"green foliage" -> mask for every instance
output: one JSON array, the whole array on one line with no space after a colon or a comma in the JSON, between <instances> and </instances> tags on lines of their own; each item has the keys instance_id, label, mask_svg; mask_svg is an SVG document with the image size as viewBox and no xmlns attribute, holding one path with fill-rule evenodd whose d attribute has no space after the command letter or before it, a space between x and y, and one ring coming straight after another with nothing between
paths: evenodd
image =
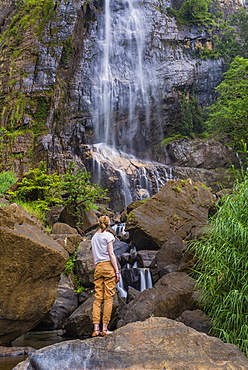
<instances>
[{"instance_id":1,"label":"green foliage","mask_svg":"<svg viewBox=\"0 0 248 370\"><path fill-rule=\"evenodd\" d=\"M37 208L44 210L48 209L48 206L56 204L61 203L61 176L55 174L46 174L47 170L45 162L41 161L38 168L29 171L22 179L22 180L18 185L18 189L14 192L10 192L10 194L14 200L19 199L27 201L32 201Z\"/></svg>"},{"instance_id":2,"label":"green foliage","mask_svg":"<svg viewBox=\"0 0 248 370\"><path fill-rule=\"evenodd\" d=\"M195 96L191 96L188 100L184 93L182 99L180 106L180 113L179 122L176 128L177 132L183 135L189 135L192 133L200 134L206 129L205 122L205 115L198 102Z\"/></svg>"},{"instance_id":3,"label":"green foliage","mask_svg":"<svg viewBox=\"0 0 248 370\"><path fill-rule=\"evenodd\" d=\"M27 213L34 214L39 221L44 224L45 224L46 220L46 213L44 209L40 207L40 206L39 202L29 201L23 201L25 200L15 198L14 200L16 204L17 204L23 208Z\"/></svg>"},{"instance_id":4,"label":"green foliage","mask_svg":"<svg viewBox=\"0 0 248 370\"><path fill-rule=\"evenodd\" d=\"M98 200L106 200L106 196L107 190L105 190L99 186L95 184L91 184L90 181L91 174L89 172L81 170L80 168L76 168L74 164L70 162L70 165L66 173L63 178L63 182L62 186L63 190L67 193L68 196L64 204L77 208L79 206L83 206L84 210L91 209L94 202Z\"/></svg>"},{"instance_id":5,"label":"green foliage","mask_svg":"<svg viewBox=\"0 0 248 370\"><path fill-rule=\"evenodd\" d=\"M63 68L65 68L67 65L70 59L74 52L74 48L71 37L69 38L63 42L63 48L61 57L60 62L60 66Z\"/></svg>"},{"instance_id":6,"label":"green foliage","mask_svg":"<svg viewBox=\"0 0 248 370\"><path fill-rule=\"evenodd\" d=\"M77 248L74 253L70 256L65 265L63 273L67 275L69 275L74 272L76 259L78 248Z\"/></svg>"},{"instance_id":7,"label":"green foliage","mask_svg":"<svg viewBox=\"0 0 248 370\"><path fill-rule=\"evenodd\" d=\"M226 22L222 24L219 30L213 37L213 44L216 57L223 57L228 63L232 60L238 55L245 58L248 58L248 13L243 9L228 17Z\"/></svg>"},{"instance_id":8,"label":"green foliage","mask_svg":"<svg viewBox=\"0 0 248 370\"><path fill-rule=\"evenodd\" d=\"M181 23L188 25L203 25L208 26L213 24L213 15L209 12L209 8L212 2L211 0L188 0L183 2L179 10L176 10L169 7L167 9L167 13L171 16L175 16L177 20Z\"/></svg>"},{"instance_id":9,"label":"green foliage","mask_svg":"<svg viewBox=\"0 0 248 370\"><path fill-rule=\"evenodd\" d=\"M0 194L4 194L7 189L16 182L17 179L15 174L12 172L6 171L4 171L0 173Z\"/></svg>"},{"instance_id":10,"label":"green foliage","mask_svg":"<svg viewBox=\"0 0 248 370\"><path fill-rule=\"evenodd\" d=\"M236 57L230 66L229 70L224 75L224 81L215 89L219 92L219 97L215 104L213 104L209 111L210 111L208 123L209 129L217 133L228 137L234 147L238 149L242 149L241 144L241 140L248 142L247 120L248 114L248 59Z\"/></svg>"},{"instance_id":11,"label":"green foliage","mask_svg":"<svg viewBox=\"0 0 248 370\"><path fill-rule=\"evenodd\" d=\"M212 334L217 336L226 342L232 343L238 345L240 349L248 354L248 247L248 178L247 174L242 183L237 183L233 194L225 196L221 201L221 206L211 221L210 224L201 240L192 243L189 247L190 251L193 252L197 260L194 271L198 287L200 288L205 312L212 318L213 322Z\"/></svg>"},{"instance_id":12,"label":"green foliage","mask_svg":"<svg viewBox=\"0 0 248 370\"><path fill-rule=\"evenodd\" d=\"M65 265L63 273L67 275L67 276L73 274L73 280L75 288L74 292L79 293L85 290L85 289L81 284L79 279L77 275L75 275L75 264L77 257L78 247L72 255L70 256Z\"/></svg>"}]
</instances>

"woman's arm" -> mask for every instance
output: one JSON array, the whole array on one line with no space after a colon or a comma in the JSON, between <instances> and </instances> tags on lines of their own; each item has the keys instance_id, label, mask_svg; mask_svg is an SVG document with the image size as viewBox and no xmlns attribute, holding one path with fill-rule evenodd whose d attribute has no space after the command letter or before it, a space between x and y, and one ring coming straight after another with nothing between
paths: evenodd
<instances>
[{"instance_id":1,"label":"woman's arm","mask_svg":"<svg viewBox=\"0 0 248 370\"><path fill-rule=\"evenodd\" d=\"M107 244L107 247L110 258L110 260L114 268L116 274L116 278L117 284L120 280L120 274L118 270L118 267L116 257L114 253L113 247L113 243L112 241Z\"/></svg>"}]
</instances>

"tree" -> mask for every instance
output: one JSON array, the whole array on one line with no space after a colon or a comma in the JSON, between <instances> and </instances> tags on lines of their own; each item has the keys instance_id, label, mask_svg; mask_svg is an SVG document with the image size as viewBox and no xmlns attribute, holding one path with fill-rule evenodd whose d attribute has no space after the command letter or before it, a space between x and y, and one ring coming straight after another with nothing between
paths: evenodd
<instances>
[{"instance_id":1,"label":"tree","mask_svg":"<svg viewBox=\"0 0 248 370\"><path fill-rule=\"evenodd\" d=\"M167 9L168 14L176 17L178 21L183 23L187 25L211 25L213 22L213 15L208 11L209 7L212 2L211 0L188 0L183 2L179 10L176 10L169 7Z\"/></svg>"},{"instance_id":2,"label":"tree","mask_svg":"<svg viewBox=\"0 0 248 370\"><path fill-rule=\"evenodd\" d=\"M180 109L179 122L177 127L177 131L183 135L189 135L193 133L200 134L205 130L205 119L203 110L202 110L196 97L193 95L190 97L188 99L184 93L180 105Z\"/></svg>"},{"instance_id":3,"label":"tree","mask_svg":"<svg viewBox=\"0 0 248 370\"><path fill-rule=\"evenodd\" d=\"M216 89L219 94L219 96L216 102L210 109L208 124L211 130L228 137L235 148L240 149L241 138L246 142L248 141L248 132L247 128L248 122L248 59L236 57L230 66L229 70L223 75L225 76L224 80Z\"/></svg>"},{"instance_id":4,"label":"tree","mask_svg":"<svg viewBox=\"0 0 248 370\"><path fill-rule=\"evenodd\" d=\"M201 240L191 243L188 247L197 259L196 265L194 267L194 275L201 292L204 311L212 318L213 324L211 333L217 336L226 342L238 345L240 349L248 354L248 247L248 176L247 174L242 182L236 184L235 190L232 195L228 195L222 199L220 208L211 221L210 224Z\"/></svg>"},{"instance_id":5,"label":"tree","mask_svg":"<svg viewBox=\"0 0 248 370\"><path fill-rule=\"evenodd\" d=\"M71 163L66 173L63 178L62 183L62 189L66 194L67 198L63 203L71 209L72 215L76 217L78 222L81 222L80 218L81 210L88 210L94 207L94 201L101 200L106 200L106 196L107 190L105 190L101 187L96 184L91 184L90 181L91 173L82 170Z\"/></svg>"}]
</instances>

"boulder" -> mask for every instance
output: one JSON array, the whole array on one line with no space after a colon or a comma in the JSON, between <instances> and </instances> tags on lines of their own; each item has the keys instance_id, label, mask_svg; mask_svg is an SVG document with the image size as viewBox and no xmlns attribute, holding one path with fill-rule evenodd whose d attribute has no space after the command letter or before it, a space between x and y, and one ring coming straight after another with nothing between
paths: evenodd
<instances>
[{"instance_id":1,"label":"boulder","mask_svg":"<svg viewBox=\"0 0 248 370\"><path fill-rule=\"evenodd\" d=\"M208 219L208 212L209 208L214 201L214 197L211 191L198 182L194 182L190 180L180 181L169 180L156 195L153 196L140 206L129 213L126 229L130 234L130 238L136 246L138 250L145 249L157 250L165 244L169 240L177 236L184 240L192 238L200 227L206 224Z\"/></svg>"},{"instance_id":2,"label":"boulder","mask_svg":"<svg viewBox=\"0 0 248 370\"><path fill-rule=\"evenodd\" d=\"M72 210L70 206L66 206L63 210L60 215L60 221L69 225L73 228L78 227L76 228L80 229L83 233L94 228L98 225L98 218L95 213L93 209L86 211L83 209L83 205L80 211L80 219L75 215L75 211Z\"/></svg>"},{"instance_id":3,"label":"boulder","mask_svg":"<svg viewBox=\"0 0 248 370\"><path fill-rule=\"evenodd\" d=\"M186 325L191 327L198 331L203 332L207 334L208 333L211 326L212 325L210 317L208 317L205 313L198 309L192 311L188 310L184 311L181 316L176 319L177 321L182 322Z\"/></svg>"},{"instance_id":4,"label":"boulder","mask_svg":"<svg viewBox=\"0 0 248 370\"><path fill-rule=\"evenodd\" d=\"M157 253L156 251L152 250L140 250L137 254L138 266L141 267L147 268L150 267L151 264L155 257Z\"/></svg>"},{"instance_id":5,"label":"boulder","mask_svg":"<svg viewBox=\"0 0 248 370\"><path fill-rule=\"evenodd\" d=\"M122 369L139 370L152 370L156 369L179 370L247 370L248 366L248 360L245 356L236 346L223 343L220 339L206 335L186 326L182 323L165 318L152 317L143 322L138 322L129 324L119 329L112 335L84 340L73 340L60 343L38 350L30 356L30 358L14 367L14 370L45 370L49 369L58 370L80 370L84 369L91 370L109 369L114 370Z\"/></svg>"},{"instance_id":6,"label":"boulder","mask_svg":"<svg viewBox=\"0 0 248 370\"><path fill-rule=\"evenodd\" d=\"M162 276L171 272L175 272L180 265L183 257L183 252L185 245L183 241L179 236L175 235L172 239L168 240L156 253L155 257L152 262L150 268L152 273L153 279L156 283Z\"/></svg>"},{"instance_id":7,"label":"boulder","mask_svg":"<svg viewBox=\"0 0 248 370\"><path fill-rule=\"evenodd\" d=\"M76 233L78 234L50 234L51 237L61 244L61 245L69 254L73 254L78 247L80 243L83 239L80 234Z\"/></svg>"},{"instance_id":8,"label":"boulder","mask_svg":"<svg viewBox=\"0 0 248 370\"><path fill-rule=\"evenodd\" d=\"M61 278L59 283L57 292L57 296L52 308L39 325L39 328L45 330L50 330L63 329L67 320L72 313L77 309L78 305L78 299L77 295L74 291L74 287L73 283L65 274L61 274Z\"/></svg>"},{"instance_id":9,"label":"boulder","mask_svg":"<svg viewBox=\"0 0 248 370\"><path fill-rule=\"evenodd\" d=\"M128 286L127 296L126 299L126 303L129 303L140 294L140 291L130 286Z\"/></svg>"},{"instance_id":10,"label":"boulder","mask_svg":"<svg viewBox=\"0 0 248 370\"><path fill-rule=\"evenodd\" d=\"M73 228L65 223L58 222L54 224L52 228L51 234L78 234L78 233L77 229Z\"/></svg>"},{"instance_id":11,"label":"boulder","mask_svg":"<svg viewBox=\"0 0 248 370\"><path fill-rule=\"evenodd\" d=\"M134 299L124 307L120 314L120 319L117 324L117 328L132 322L139 321L143 321L152 315L156 317L166 317L174 319L180 316L183 311L195 308L194 297L193 299L194 285L194 281L186 273L180 272L174 272L164 276L157 282L153 288L147 289L142 292Z\"/></svg>"},{"instance_id":12,"label":"boulder","mask_svg":"<svg viewBox=\"0 0 248 370\"><path fill-rule=\"evenodd\" d=\"M77 275L82 286L87 287L93 287L94 285L94 263L92 253L91 244L90 240L86 240L82 242L81 242L78 250L75 263L76 275Z\"/></svg>"},{"instance_id":13,"label":"boulder","mask_svg":"<svg viewBox=\"0 0 248 370\"><path fill-rule=\"evenodd\" d=\"M13 204L4 208L0 208L0 278L1 284L0 307L0 345L7 345L13 340L37 325L51 308L56 297L57 289L61 274L69 254L63 249L61 245L47 235L44 228L39 222L29 215L20 207L15 204Z\"/></svg>"},{"instance_id":14,"label":"boulder","mask_svg":"<svg viewBox=\"0 0 248 370\"><path fill-rule=\"evenodd\" d=\"M83 337L90 337L93 331L92 316L92 308L94 300L93 295L77 308L69 318L65 326L66 331L65 336L74 338ZM119 313L119 309L125 304L119 296L116 293L114 297L113 308L110 322L108 327L111 329L116 329L117 318Z\"/></svg>"},{"instance_id":15,"label":"boulder","mask_svg":"<svg viewBox=\"0 0 248 370\"><path fill-rule=\"evenodd\" d=\"M121 256L124 252L125 253L130 250L130 248L129 244L123 241L121 241L117 239L116 239L113 244L114 250L114 252L116 256L117 257Z\"/></svg>"}]
</instances>

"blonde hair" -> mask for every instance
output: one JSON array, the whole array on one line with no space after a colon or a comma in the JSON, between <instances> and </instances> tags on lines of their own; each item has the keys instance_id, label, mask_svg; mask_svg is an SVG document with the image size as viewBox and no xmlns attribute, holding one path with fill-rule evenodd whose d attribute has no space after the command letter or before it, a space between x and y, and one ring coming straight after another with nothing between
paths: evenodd
<instances>
[{"instance_id":1,"label":"blonde hair","mask_svg":"<svg viewBox=\"0 0 248 370\"><path fill-rule=\"evenodd\" d=\"M99 224L102 231L105 231L110 225L110 218L108 216L104 215L105 216L101 216L98 221Z\"/></svg>"}]
</instances>

